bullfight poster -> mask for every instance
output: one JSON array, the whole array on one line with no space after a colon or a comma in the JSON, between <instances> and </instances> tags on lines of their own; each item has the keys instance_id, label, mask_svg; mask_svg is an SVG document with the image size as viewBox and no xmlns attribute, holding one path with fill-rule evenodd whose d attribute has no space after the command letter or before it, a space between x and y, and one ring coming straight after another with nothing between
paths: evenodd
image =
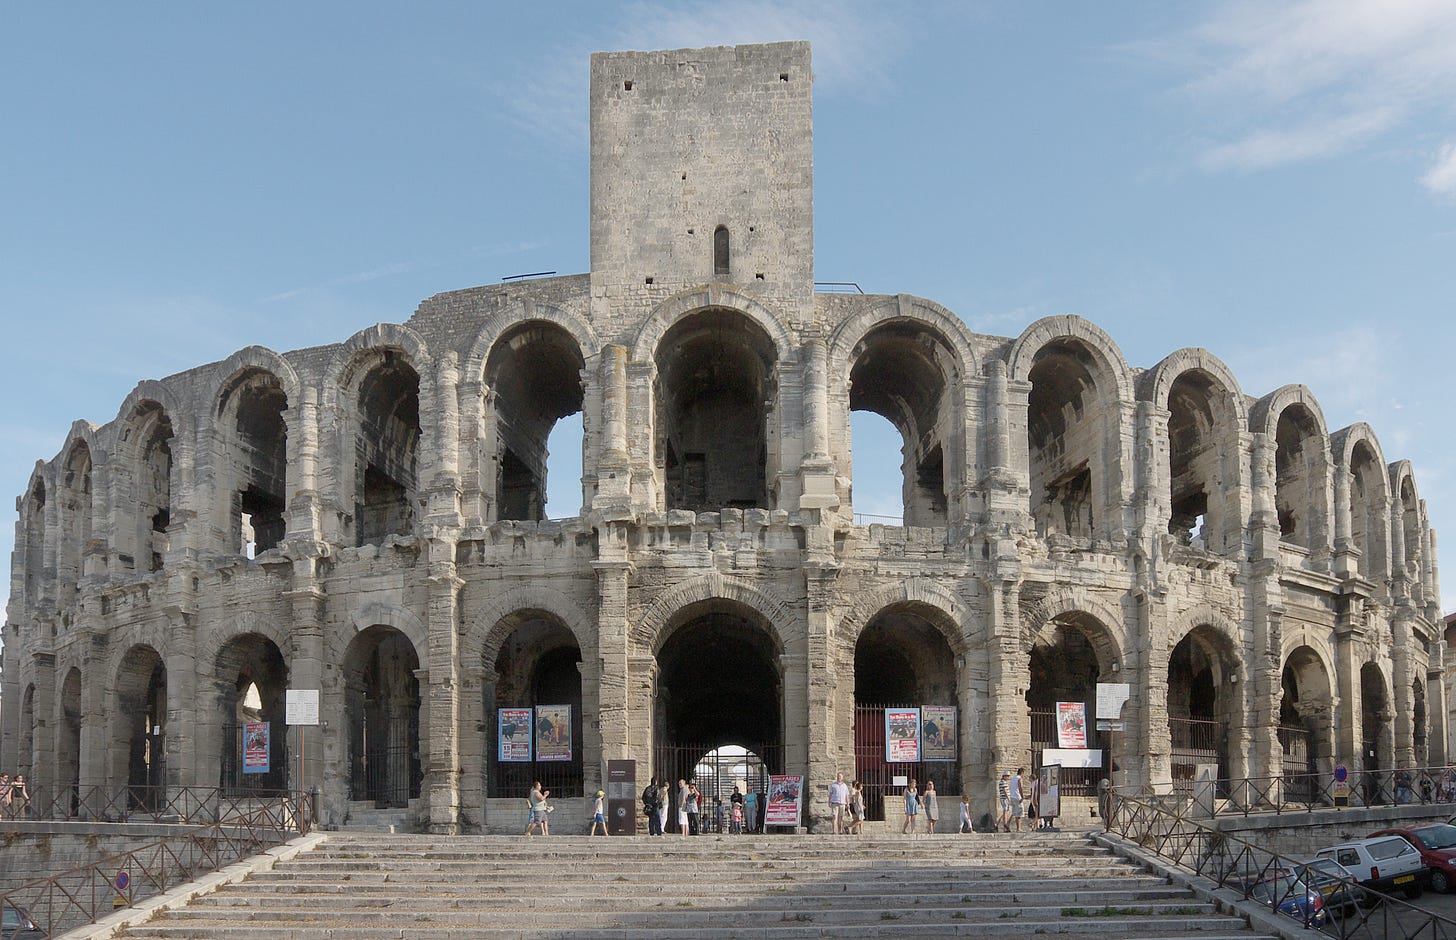
<instances>
[{"instance_id":1,"label":"bullfight poster","mask_svg":"<svg viewBox=\"0 0 1456 940\"><path fill-rule=\"evenodd\" d=\"M803 775L771 775L764 820L765 825L797 827L800 823L803 789Z\"/></svg>"},{"instance_id":2,"label":"bullfight poster","mask_svg":"<svg viewBox=\"0 0 1456 940\"><path fill-rule=\"evenodd\" d=\"M248 722L244 724L243 745L243 774L269 772L270 748L270 725L266 722Z\"/></svg>"},{"instance_id":3,"label":"bullfight poster","mask_svg":"<svg viewBox=\"0 0 1456 940\"><path fill-rule=\"evenodd\" d=\"M921 707L921 753L920 757L922 761L954 761L956 757L956 708L952 706L925 705Z\"/></svg>"},{"instance_id":4,"label":"bullfight poster","mask_svg":"<svg viewBox=\"0 0 1456 940\"><path fill-rule=\"evenodd\" d=\"M885 713L885 735L886 763L915 763L920 761L920 738L921 724L919 708L886 708Z\"/></svg>"},{"instance_id":5,"label":"bullfight poster","mask_svg":"<svg viewBox=\"0 0 1456 940\"><path fill-rule=\"evenodd\" d=\"M536 707L536 761L570 761L572 757L571 705L541 705Z\"/></svg>"},{"instance_id":6,"label":"bullfight poster","mask_svg":"<svg viewBox=\"0 0 1456 940\"><path fill-rule=\"evenodd\" d=\"M1087 747L1086 707L1083 702L1057 702L1057 713L1058 747L1066 749L1078 749Z\"/></svg>"},{"instance_id":7,"label":"bullfight poster","mask_svg":"<svg viewBox=\"0 0 1456 940\"><path fill-rule=\"evenodd\" d=\"M531 761L533 732L531 708L500 708L498 712L498 762L527 762Z\"/></svg>"}]
</instances>

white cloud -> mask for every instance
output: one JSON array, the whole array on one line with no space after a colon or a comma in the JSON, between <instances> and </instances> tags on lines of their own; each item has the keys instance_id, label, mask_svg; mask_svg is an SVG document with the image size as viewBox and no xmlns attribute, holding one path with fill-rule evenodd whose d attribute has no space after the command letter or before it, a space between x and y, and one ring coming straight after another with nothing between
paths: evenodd
<instances>
[{"instance_id":1,"label":"white cloud","mask_svg":"<svg viewBox=\"0 0 1456 940\"><path fill-rule=\"evenodd\" d=\"M1436 161L1419 180L1428 190L1437 195L1456 198L1456 142L1446 144L1442 149Z\"/></svg>"},{"instance_id":2,"label":"white cloud","mask_svg":"<svg viewBox=\"0 0 1456 940\"><path fill-rule=\"evenodd\" d=\"M1139 47L1141 54L1176 64L1193 75L1181 89L1198 106L1195 112L1208 129L1202 136L1210 142L1198 161L1206 170L1255 169L1329 157L1355 149L1393 130L1436 114L1447 116L1456 97L1456 4L1446 0L1305 0L1281 5L1238 0L1222 5L1189 32Z\"/></svg>"}]
</instances>

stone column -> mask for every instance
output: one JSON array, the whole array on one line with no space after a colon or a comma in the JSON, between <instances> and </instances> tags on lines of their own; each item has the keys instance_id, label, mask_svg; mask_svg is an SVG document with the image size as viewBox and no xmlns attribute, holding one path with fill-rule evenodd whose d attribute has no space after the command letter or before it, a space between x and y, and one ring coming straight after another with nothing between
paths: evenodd
<instances>
[{"instance_id":1,"label":"stone column","mask_svg":"<svg viewBox=\"0 0 1456 940\"><path fill-rule=\"evenodd\" d=\"M1332 467L1334 510L1334 545L1333 574L1342 579L1358 578L1358 554L1360 550L1352 538L1352 518L1350 502L1352 475L1349 469L1341 462L1335 462Z\"/></svg>"},{"instance_id":2,"label":"stone column","mask_svg":"<svg viewBox=\"0 0 1456 940\"><path fill-rule=\"evenodd\" d=\"M215 785L215 781L204 779L204 768L216 772L214 759L200 757L198 750L199 726L217 717L198 714L196 613L189 606L179 605L165 607L169 628L168 641L162 653L166 670L165 778L167 787Z\"/></svg>"},{"instance_id":3,"label":"stone column","mask_svg":"<svg viewBox=\"0 0 1456 940\"><path fill-rule=\"evenodd\" d=\"M597 485L593 508L615 518L630 514L632 473L629 455L628 418L629 411L627 365L628 350L624 346L612 344L604 347L601 357L600 375L603 417L603 447L596 471Z\"/></svg>"},{"instance_id":4,"label":"stone column","mask_svg":"<svg viewBox=\"0 0 1456 940\"><path fill-rule=\"evenodd\" d=\"M992 697L986 715L977 717L984 722L985 739L988 743L989 757L985 762L986 776L975 789L994 805L1000 771L1013 771L1019 766L1030 767L1031 749L1031 729L1026 697L1030 681L1028 652L1022 647L1019 605L1019 582L992 580L987 585L987 601L990 608L989 669L989 686ZM989 810L996 817L995 806Z\"/></svg>"},{"instance_id":5,"label":"stone column","mask_svg":"<svg viewBox=\"0 0 1456 940\"><path fill-rule=\"evenodd\" d=\"M458 737L462 732L458 598L464 583L457 575L454 562L455 544L453 539L431 539L428 615L428 683L425 689L428 705L427 743L424 748L424 786L427 796L429 832L440 834L459 834L461 801L460 787L462 766L459 757Z\"/></svg>"},{"instance_id":6,"label":"stone column","mask_svg":"<svg viewBox=\"0 0 1456 940\"><path fill-rule=\"evenodd\" d=\"M853 684L853 675L844 677L837 674L832 647L832 624L829 612L839 570L836 564L805 565L807 624L807 741L808 782L827 785L842 770L848 779L853 777L854 765L852 726L853 712L849 716L850 737L843 737L844 719L835 710L835 691L841 681Z\"/></svg>"},{"instance_id":7,"label":"stone column","mask_svg":"<svg viewBox=\"0 0 1456 940\"><path fill-rule=\"evenodd\" d=\"M83 808L91 794L97 794L106 785L108 769L109 718L104 691L112 686L115 677L106 675L106 629L87 605L82 610L83 621L76 628L75 642L80 653L81 684L80 751L78 757L80 798Z\"/></svg>"},{"instance_id":8,"label":"stone column","mask_svg":"<svg viewBox=\"0 0 1456 940\"><path fill-rule=\"evenodd\" d=\"M599 560L592 563L597 575L597 613L598 649L600 661L598 690L600 734L600 760L636 759L640 777L651 762L650 741L651 716L650 707L640 715L631 706L636 697L629 689L629 659L632 654L629 643L628 588L631 564L623 557L611 560ZM602 527L604 531L617 530L617 523Z\"/></svg>"},{"instance_id":9,"label":"stone column","mask_svg":"<svg viewBox=\"0 0 1456 940\"><path fill-rule=\"evenodd\" d=\"M1430 766L1446 766L1448 750L1447 746L1448 734L1447 692L1444 679L1444 662L1446 645L1443 639L1437 638L1431 642L1431 654L1426 673L1428 737L1428 751L1426 763Z\"/></svg>"},{"instance_id":10,"label":"stone column","mask_svg":"<svg viewBox=\"0 0 1456 940\"><path fill-rule=\"evenodd\" d=\"M289 751L289 789L295 791L319 788L324 792L319 808L324 823L336 823L341 820L347 785L347 767L335 761L334 782L325 788L325 741L336 755L348 731L343 711L324 708L324 702L341 700L339 696L324 694L323 665L326 656L323 632L325 595L315 578L315 560L307 557L294 560L293 589L284 595L291 608L289 663L289 687L293 690L320 690L320 726L291 727L288 733Z\"/></svg>"},{"instance_id":11,"label":"stone column","mask_svg":"<svg viewBox=\"0 0 1456 940\"><path fill-rule=\"evenodd\" d=\"M34 724L32 736L32 751L30 755L15 754L13 760L7 751L5 766L17 766L28 761L30 765L28 783L36 792L55 793L57 744L55 655L49 652L32 652L34 687L32 713Z\"/></svg>"},{"instance_id":12,"label":"stone column","mask_svg":"<svg viewBox=\"0 0 1456 940\"><path fill-rule=\"evenodd\" d=\"M1124 654L1126 678L1116 681L1128 681L1133 687L1132 699L1124 706L1124 716L1133 718L1136 723L1121 739L1133 745L1125 750L1125 759L1117 762L1124 773L1119 777L1112 777L1114 784L1121 790L1143 783L1151 784L1157 792L1172 792L1170 716L1168 706L1168 667L1171 650L1166 606L1155 596L1144 592L1137 596L1137 609L1133 627L1136 633ZM1107 766L1109 771L1112 763L1110 754Z\"/></svg>"},{"instance_id":13,"label":"stone column","mask_svg":"<svg viewBox=\"0 0 1456 940\"><path fill-rule=\"evenodd\" d=\"M1413 661L1411 646L1416 640L1413 635L1411 619L1403 618L1392 623L1392 679L1391 700L1394 716L1392 754L1396 766L1412 767L1416 765L1414 733L1414 693L1413 686L1416 665Z\"/></svg>"},{"instance_id":14,"label":"stone column","mask_svg":"<svg viewBox=\"0 0 1456 940\"><path fill-rule=\"evenodd\" d=\"M306 385L300 389L299 398L285 414L285 421L288 431L287 442L288 448L289 478L293 492L289 504L287 539L313 541L320 538L320 528L318 490L319 430L318 389Z\"/></svg>"}]
</instances>

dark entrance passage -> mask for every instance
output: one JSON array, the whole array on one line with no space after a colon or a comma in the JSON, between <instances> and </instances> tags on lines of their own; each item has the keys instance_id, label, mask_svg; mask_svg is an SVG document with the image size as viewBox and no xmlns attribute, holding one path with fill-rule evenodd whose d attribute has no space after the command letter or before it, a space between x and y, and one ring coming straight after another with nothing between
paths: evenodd
<instances>
[{"instance_id":1,"label":"dark entrance passage","mask_svg":"<svg viewBox=\"0 0 1456 940\"><path fill-rule=\"evenodd\" d=\"M1061 782L1062 796L1095 796L1097 782L1104 776L1110 777L1116 765L1095 727L1095 696L1102 665L1093 638L1106 636L1105 628L1096 620L1085 614L1068 614L1065 621L1055 623L1051 632L1043 631L1030 653L1030 684L1026 694L1032 745L1032 771L1042 766L1042 751L1058 747L1057 702L1084 702L1087 719L1087 748L1103 748L1101 768L1063 768Z\"/></svg>"},{"instance_id":2,"label":"dark entrance passage","mask_svg":"<svg viewBox=\"0 0 1456 940\"><path fill-rule=\"evenodd\" d=\"M901 793L902 788L893 782L898 775L916 780L921 791L932 779L940 796L960 795L959 761L890 762L886 759L884 709L936 705L954 706L957 702L954 657L945 637L930 619L936 612L904 604L887 608L876 615L861 634L855 650L855 767L853 776L863 784L867 819L885 820L885 806ZM950 809L942 806L942 818Z\"/></svg>"},{"instance_id":3,"label":"dark entrance passage","mask_svg":"<svg viewBox=\"0 0 1456 940\"><path fill-rule=\"evenodd\" d=\"M129 807L153 809L163 804L166 779L164 723L167 707L167 678L165 666L160 656L152 647L139 645L129 650L123 660L116 681L116 706L113 742L113 768L125 768Z\"/></svg>"},{"instance_id":4,"label":"dark entrance passage","mask_svg":"<svg viewBox=\"0 0 1456 940\"><path fill-rule=\"evenodd\" d=\"M1174 648L1169 659L1167 684L1170 743L1170 770L1175 791L1192 792L1198 764L1216 764L1217 779L1224 780L1230 777L1227 741L1228 704L1219 693L1232 673L1229 659L1221 655L1228 645L1216 630L1202 626L1193 628Z\"/></svg>"},{"instance_id":5,"label":"dark entrance passage","mask_svg":"<svg viewBox=\"0 0 1456 940\"><path fill-rule=\"evenodd\" d=\"M419 796L422 779L419 726L420 691L415 673L419 662L413 645L405 635L393 628L375 625L358 634L350 643L344 662L350 793L350 800L374 802L377 807L403 807Z\"/></svg>"},{"instance_id":6,"label":"dark entrance passage","mask_svg":"<svg viewBox=\"0 0 1456 940\"><path fill-rule=\"evenodd\" d=\"M519 623L503 643L495 659L493 689L487 688L490 709L485 717L487 766L494 770L487 782L487 792L494 797L525 797L536 779L557 798L584 797L581 653L574 634L554 616L529 610L512 616ZM571 760L539 760L533 747L533 761L499 761L497 709L568 705L571 710ZM487 677L491 674L490 662L486 664Z\"/></svg>"},{"instance_id":7,"label":"dark entrance passage","mask_svg":"<svg viewBox=\"0 0 1456 940\"><path fill-rule=\"evenodd\" d=\"M216 669L219 703L222 720L219 786L231 794L260 794L280 792L287 787L289 767L284 703L287 684L287 674L282 654L272 641L258 634L246 634L229 640L218 654ZM268 724L267 772L246 772L243 757L245 725L260 722Z\"/></svg>"},{"instance_id":8,"label":"dark entrance passage","mask_svg":"<svg viewBox=\"0 0 1456 940\"><path fill-rule=\"evenodd\" d=\"M678 624L657 653L658 671L655 710L655 747L652 773L671 783L674 799L678 779L694 779L699 764L712 752L731 745L757 755L769 773L783 773L782 708L782 680L777 666L782 649L757 613L733 602L717 600L690 606L673 619ZM698 781L701 789L712 781Z\"/></svg>"}]
</instances>

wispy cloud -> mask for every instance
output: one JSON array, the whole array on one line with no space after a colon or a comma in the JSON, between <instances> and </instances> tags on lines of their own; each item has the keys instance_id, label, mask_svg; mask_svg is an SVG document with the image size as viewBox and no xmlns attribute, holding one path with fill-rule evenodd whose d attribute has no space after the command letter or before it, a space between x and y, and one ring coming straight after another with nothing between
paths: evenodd
<instances>
[{"instance_id":1,"label":"wispy cloud","mask_svg":"<svg viewBox=\"0 0 1456 940\"><path fill-rule=\"evenodd\" d=\"M1197 162L1208 170L1254 170L1328 157L1353 150L1417 119L1438 114L1449 118L1456 95L1456 5L1446 0L1305 0L1281 5L1238 0L1218 6L1210 16L1185 33L1138 46L1139 51L1191 73L1181 88L1207 129L1199 136L1207 142Z\"/></svg>"},{"instance_id":2,"label":"wispy cloud","mask_svg":"<svg viewBox=\"0 0 1456 940\"><path fill-rule=\"evenodd\" d=\"M1441 196L1456 198L1456 142L1445 144L1436 160L1425 174L1421 177L1420 182L1430 191Z\"/></svg>"},{"instance_id":3,"label":"wispy cloud","mask_svg":"<svg viewBox=\"0 0 1456 940\"><path fill-rule=\"evenodd\" d=\"M494 92L504 113L522 129L571 149L580 149L588 139L589 54L595 51L627 49L650 50L803 40L812 42L816 92L878 94L908 42L904 16L893 6L860 0L696 0L687 3L637 2L622 6L618 25L599 35L565 35L559 50L543 61L528 80ZM499 86L486 84L487 91Z\"/></svg>"},{"instance_id":4,"label":"wispy cloud","mask_svg":"<svg viewBox=\"0 0 1456 940\"><path fill-rule=\"evenodd\" d=\"M261 299L259 303L274 303L289 300L315 292L371 282L383 278L405 274L414 273L431 266L417 261L403 261L387 263L367 270L341 276L313 285L291 289L266 296Z\"/></svg>"}]
</instances>

